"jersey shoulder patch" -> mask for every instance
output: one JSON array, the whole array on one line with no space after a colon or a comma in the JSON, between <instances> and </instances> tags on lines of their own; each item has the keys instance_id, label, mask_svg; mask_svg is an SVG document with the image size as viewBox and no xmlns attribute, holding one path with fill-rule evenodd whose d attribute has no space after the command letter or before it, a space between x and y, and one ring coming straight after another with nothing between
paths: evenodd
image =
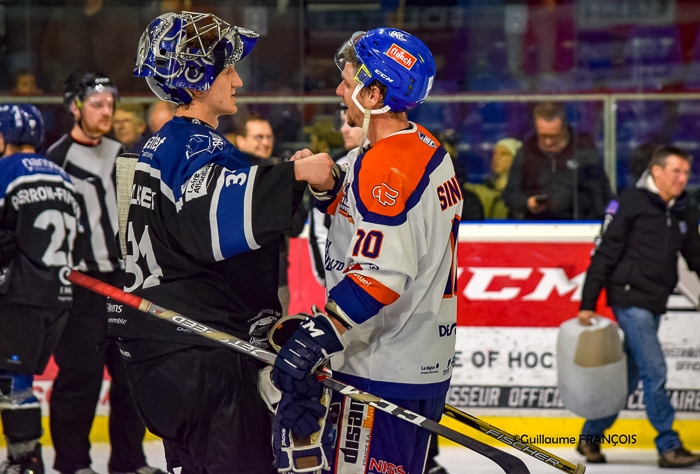
<instances>
[{"instance_id":1,"label":"jersey shoulder patch","mask_svg":"<svg viewBox=\"0 0 700 474\"><path fill-rule=\"evenodd\" d=\"M417 203L428 184L430 174L444 159L446 152L428 131L417 125L417 129L411 133L400 133L381 140L355 161L355 178L353 182L353 190L357 200L358 209L365 220L387 223L398 218L397 224L404 221L406 213Z\"/></svg>"}]
</instances>

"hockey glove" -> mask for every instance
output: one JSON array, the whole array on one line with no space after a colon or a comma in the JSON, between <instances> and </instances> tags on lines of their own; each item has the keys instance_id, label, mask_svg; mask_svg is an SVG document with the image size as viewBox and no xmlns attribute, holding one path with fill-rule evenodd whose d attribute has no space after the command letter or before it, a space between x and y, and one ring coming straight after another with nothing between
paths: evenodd
<instances>
[{"instance_id":1,"label":"hockey glove","mask_svg":"<svg viewBox=\"0 0 700 474\"><path fill-rule=\"evenodd\" d=\"M334 445L334 432L333 425L326 423L331 396L329 389L324 389L320 400L303 400L307 406L297 405L301 401L293 399L289 394L284 394L282 400L279 405L273 423L273 436L272 440L275 459L275 466L280 473L304 473L308 472L319 473L321 469L329 470L328 458ZM299 427L308 434L301 436L294 426L290 427L285 423L288 416L284 413L290 410L303 412L312 406L309 402L313 404L315 431L308 432L309 427Z\"/></svg>"},{"instance_id":2,"label":"hockey glove","mask_svg":"<svg viewBox=\"0 0 700 474\"><path fill-rule=\"evenodd\" d=\"M291 394L283 393L282 398L276 410L275 418L282 426L291 429L297 436L306 437L320 430L319 419L325 416L326 412L326 407L320 403L320 397L316 397L300 399L295 399Z\"/></svg>"},{"instance_id":3,"label":"hockey glove","mask_svg":"<svg viewBox=\"0 0 700 474\"><path fill-rule=\"evenodd\" d=\"M340 335L328 317L314 306L312 309L315 317L306 317L290 338L281 349L275 362L272 377L273 383L282 391L294 394L296 398L319 397L321 386L312 374L315 369L326 362L332 354L344 350L345 346L340 339Z\"/></svg>"},{"instance_id":4,"label":"hockey glove","mask_svg":"<svg viewBox=\"0 0 700 474\"><path fill-rule=\"evenodd\" d=\"M0 231L0 266L3 266L9 263L16 254L17 250L17 244L14 233L7 231Z\"/></svg>"}]
</instances>

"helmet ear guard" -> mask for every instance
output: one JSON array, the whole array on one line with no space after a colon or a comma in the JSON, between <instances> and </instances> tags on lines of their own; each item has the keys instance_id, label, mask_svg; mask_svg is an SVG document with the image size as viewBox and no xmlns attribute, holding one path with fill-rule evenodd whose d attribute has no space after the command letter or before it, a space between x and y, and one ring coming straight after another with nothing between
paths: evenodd
<instances>
[{"instance_id":1,"label":"helmet ear guard","mask_svg":"<svg viewBox=\"0 0 700 474\"><path fill-rule=\"evenodd\" d=\"M160 99L180 104L189 104L193 97L186 89L204 91L209 89L217 76L226 68L247 56L256 44L259 35L251 30L231 25L212 14L207 14L184 11L180 14L166 13L154 19L141 36L136 57L133 75L146 78L149 86Z\"/></svg>"}]
</instances>

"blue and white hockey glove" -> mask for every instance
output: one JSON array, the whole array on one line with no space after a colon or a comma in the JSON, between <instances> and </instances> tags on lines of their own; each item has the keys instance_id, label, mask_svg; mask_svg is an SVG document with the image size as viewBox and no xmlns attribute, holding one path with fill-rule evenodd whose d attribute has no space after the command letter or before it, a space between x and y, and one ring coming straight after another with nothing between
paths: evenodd
<instances>
[{"instance_id":1,"label":"blue and white hockey glove","mask_svg":"<svg viewBox=\"0 0 700 474\"><path fill-rule=\"evenodd\" d=\"M328 460L335 442L335 432L332 424L326 424L331 396L329 389L323 389L321 397L313 400L307 399L302 401L293 399L290 394L283 394L282 400L277 409L272 428L273 434L272 438L273 450L275 458L275 466L280 473L320 473L321 469L329 470ZM288 418L297 418L297 414L304 412L313 405L313 429L306 425L307 421L298 427L302 431L297 431L297 423L291 427L287 424ZM296 413L290 417L291 412Z\"/></svg>"},{"instance_id":2,"label":"blue and white hockey glove","mask_svg":"<svg viewBox=\"0 0 700 474\"><path fill-rule=\"evenodd\" d=\"M336 328L326 315L315 306L312 309L315 317L306 317L289 339L280 350L274 365L272 376L273 382L277 388L284 392L294 394L296 398L320 397L321 387L312 374L314 370L325 363L333 353L343 351L345 347Z\"/></svg>"}]
</instances>

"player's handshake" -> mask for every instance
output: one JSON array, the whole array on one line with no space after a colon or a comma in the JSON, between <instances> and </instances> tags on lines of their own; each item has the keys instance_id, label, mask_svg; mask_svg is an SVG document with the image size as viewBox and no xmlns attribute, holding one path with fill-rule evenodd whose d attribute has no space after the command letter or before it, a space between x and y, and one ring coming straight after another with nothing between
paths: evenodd
<instances>
[{"instance_id":1,"label":"player's handshake","mask_svg":"<svg viewBox=\"0 0 700 474\"><path fill-rule=\"evenodd\" d=\"M295 176L296 181L305 181L316 190L321 191L327 191L333 189L335 182L333 171L334 162L327 153L312 154L308 149L304 149L295 153L290 160L294 162Z\"/></svg>"}]
</instances>

